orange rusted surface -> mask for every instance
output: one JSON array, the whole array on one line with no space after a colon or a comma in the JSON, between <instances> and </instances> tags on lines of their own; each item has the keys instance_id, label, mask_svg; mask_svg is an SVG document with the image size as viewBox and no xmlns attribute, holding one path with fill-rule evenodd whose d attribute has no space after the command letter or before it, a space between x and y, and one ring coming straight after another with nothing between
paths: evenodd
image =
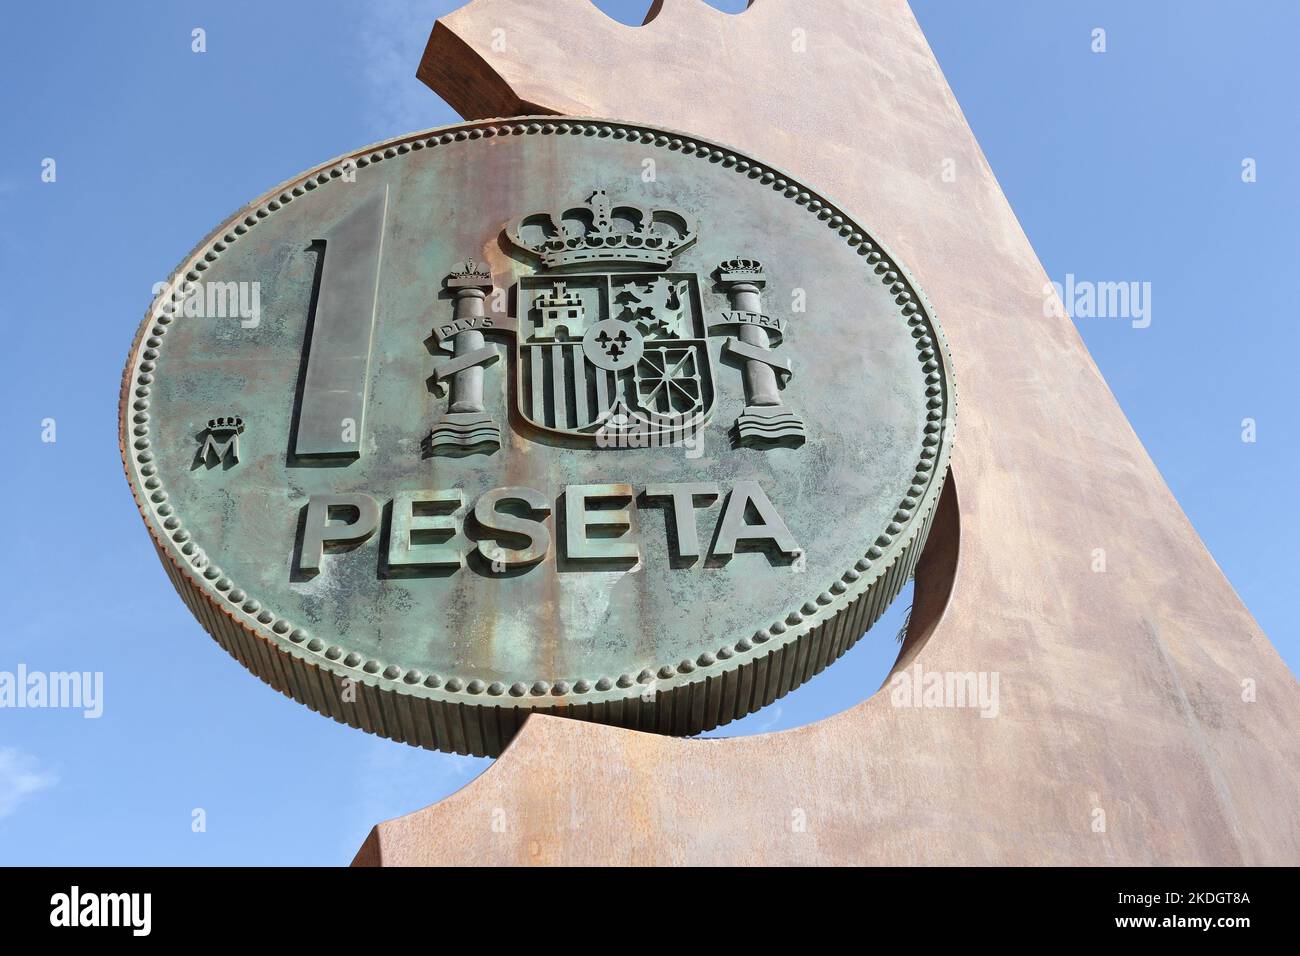
<instances>
[{"instance_id":1,"label":"orange rusted surface","mask_svg":"<svg viewBox=\"0 0 1300 956\"><path fill-rule=\"evenodd\" d=\"M909 8L900 0L820 0L795 5L760 1L733 17L692 0L665 3L643 28L618 25L584 0L477 0L439 22L419 74L469 118L513 109L607 116L681 129L750 150L826 191L897 252L925 286L951 344L963 405L946 508L918 577L916 612L899 668L1000 674L1000 707L994 720L968 708L897 708L886 691L831 719L789 732L728 740L680 740L546 717L530 718L505 755L482 777L441 803L376 827L356 862L392 864L475 863L1296 864L1300 854L1300 687L1207 552L1116 403L1070 320L1043 316L1046 275L991 172ZM1106 550L1107 572L1091 571L1095 548ZM1257 700L1242 700L1246 679L1255 681ZM944 160L954 161L955 181L941 179Z\"/></svg>"}]
</instances>

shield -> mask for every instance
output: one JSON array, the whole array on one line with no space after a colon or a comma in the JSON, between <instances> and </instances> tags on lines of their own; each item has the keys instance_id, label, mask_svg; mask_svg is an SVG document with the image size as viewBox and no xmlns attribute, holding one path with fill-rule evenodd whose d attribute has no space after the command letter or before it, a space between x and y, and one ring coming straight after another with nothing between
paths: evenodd
<instances>
[{"instance_id":1,"label":"shield","mask_svg":"<svg viewBox=\"0 0 1300 956\"><path fill-rule=\"evenodd\" d=\"M714 405L715 392L697 275L685 272L646 273L542 273L522 279L519 286L518 373L518 407L529 423L552 432L594 439L600 447L642 447L645 443L673 444L690 436L706 423Z\"/></svg>"}]
</instances>

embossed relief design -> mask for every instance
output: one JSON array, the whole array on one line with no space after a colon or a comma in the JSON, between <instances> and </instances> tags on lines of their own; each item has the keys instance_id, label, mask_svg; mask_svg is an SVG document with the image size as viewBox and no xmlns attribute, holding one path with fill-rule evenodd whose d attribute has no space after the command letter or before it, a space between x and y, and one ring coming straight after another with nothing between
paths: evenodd
<instances>
[{"instance_id":1,"label":"embossed relief design","mask_svg":"<svg viewBox=\"0 0 1300 956\"><path fill-rule=\"evenodd\" d=\"M710 319L705 314L698 274L669 270L675 255L695 241L698 229L690 218L674 210L612 203L602 189L593 191L586 204L558 212L528 214L506 228L508 240L541 261L543 269L517 283L517 316L489 316L484 311L484 298L493 288L492 276L470 259L447 277L446 286L454 292L452 323L433 331L442 348L453 353L434 373L439 394L450 392L449 406L426 440L426 451L458 454L493 451L500 447L500 428L484 411L482 397L483 369L500 358L495 348L484 343L484 333L513 334L517 351L516 406L525 420L539 429L594 441L598 448L675 444L699 431L710 419L717 396L708 336L717 329L735 329L723 348L742 369L747 406L733 427L735 442L760 447L803 443L803 420L783 405L780 390L793 374L789 363L773 351L787 329L785 320L763 314L759 297L765 282L761 262L740 258L724 261L715 272L731 308Z\"/></svg>"}]
</instances>

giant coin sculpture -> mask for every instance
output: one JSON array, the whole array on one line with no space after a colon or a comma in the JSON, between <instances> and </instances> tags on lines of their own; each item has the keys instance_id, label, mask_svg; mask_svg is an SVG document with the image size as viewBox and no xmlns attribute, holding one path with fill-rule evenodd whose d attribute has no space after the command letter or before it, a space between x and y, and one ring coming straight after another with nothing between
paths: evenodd
<instances>
[{"instance_id":1,"label":"giant coin sculpture","mask_svg":"<svg viewBox=\"0 0 1300 956\"><path fill-rule=\"evenodd\" d=\"M955 404L946 345L922 293L885 246L830 199L755 158L675 132L601 120L549 116L469 123L399 138L322 165L256 199L209 235L178 269L139 330L122 382L121 439L128 480L169 577L205 629L255 675L325 715L416 746L497 755L530 711L543 711L677 735L704 731L767 705L836 660L873 624L906 581L920 553L947 471Z\"/></svg>"}]
</instances>

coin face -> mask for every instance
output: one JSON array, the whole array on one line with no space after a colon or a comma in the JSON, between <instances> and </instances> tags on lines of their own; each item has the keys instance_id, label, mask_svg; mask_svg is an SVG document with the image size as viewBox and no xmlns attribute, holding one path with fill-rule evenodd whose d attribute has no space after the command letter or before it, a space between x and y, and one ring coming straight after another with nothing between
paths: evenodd
<instances>
[{"instance_id":1,"label":"coin face","mask_svg":"<svg viewBox=\"0 0 1300 956\"><path fill-rule=\"evenodd\" d=\"M882 613L914 568L947 471L955 406L945 341L912 277L847 211L760 160L674 132L606 121L551 116L477 122L399 138L320 166L256 199L209 235L179 268L142 323L124 374L120 433L128 480L170 578L206 631L256 675L315 710L369 731L430 748L496 755L532 710L675 734L697 733L759 709L836 661Z\"/></svg>"}]
</instances>

